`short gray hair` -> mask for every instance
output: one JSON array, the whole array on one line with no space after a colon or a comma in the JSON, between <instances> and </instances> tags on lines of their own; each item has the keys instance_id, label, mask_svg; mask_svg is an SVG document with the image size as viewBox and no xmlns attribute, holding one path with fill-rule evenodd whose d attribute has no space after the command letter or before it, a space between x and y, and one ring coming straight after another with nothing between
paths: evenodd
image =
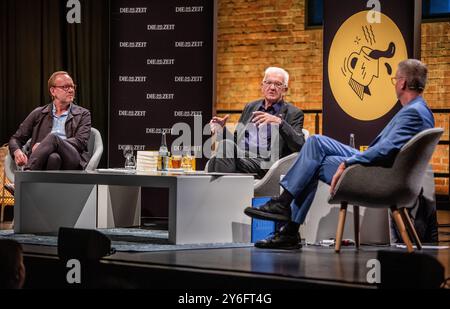
<instances>
[{"instance_id":1,"label":"short gray hair","mask_svg":"<svg viewBox=\"0 0 450 309\"><path fill-rule=\"evenodd\" d=\"M426 65L420 61L416 59L406 59L408 60L401 61L398 66L398 69L401 74L405 78L408 89L415 91L421 94L425 88L427 80L427 74L428 70Z\"/></svg>"},{"instance_id":2,"label":"short gray hair","mask_svg":"<svg viewBox=\"0 0 450 309\"><path fill-rule=\"evenodd\" d=\"M284 77L284 86L287 87L288 87L289 77L289 73L285 70L281 68L277 67L269 67L265 70L264 79L262 80L265 80L266 76L271 73L278 73L283 75Z\"/></svg>"}]
</instances>

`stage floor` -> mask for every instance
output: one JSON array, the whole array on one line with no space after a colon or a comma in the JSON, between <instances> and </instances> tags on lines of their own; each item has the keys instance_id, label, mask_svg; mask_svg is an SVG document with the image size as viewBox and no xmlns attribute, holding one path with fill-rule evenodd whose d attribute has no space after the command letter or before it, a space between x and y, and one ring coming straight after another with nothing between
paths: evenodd
<instances>
[{"instance_id":1,"label":"stage floor","mask_svg":"<svg viewBox=\"0 0 450 309\"><path fill-rule=\"evenodd\" d=\"M103 275L103 283L110 279L116 283L113 287L148 288L175 288L179 289L202 288L295 288L337 287L375 288L379 286L367 282L367 275L371 268L367 266L368 261L377 258L378 251L383 250L393 252L406 253L405 249L393 247L362 246L359 251L352 247L343 248L340 254L336 254L332 247L305 246L301 249L292 251L259 249L253 247L241 248L205 249L151 252L119 252L100 260L97 276ZM28 287L60 287L62 283L56 283L59 279L49 274L62 270L54 267L61 267L54 263L57 258L57 248L48 246L24 245L25 260L29 276L36 274L35 278L29 278ZM434 257L445 267L445 278L450 277L450 249L425 249L420 253ZM37 278L46 274L45 282Z\"/></svg>"}]
</instances>

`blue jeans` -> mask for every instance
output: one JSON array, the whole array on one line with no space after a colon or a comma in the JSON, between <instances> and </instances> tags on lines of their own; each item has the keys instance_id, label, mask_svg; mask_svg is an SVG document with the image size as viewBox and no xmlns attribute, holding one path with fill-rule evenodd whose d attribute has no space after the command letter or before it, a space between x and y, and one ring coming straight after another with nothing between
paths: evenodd
<instances>
[{"instance_id":1,"label":"blue jeans","mask_svg":"<svg viewBox=\"0 0 450 309\"><path fill-rule=\"evenodd\" d=\"M291 204L292 213L291 220L299 224L303 223L314 198L317 188L319 179L330 185L332 178L340 164L348 158L360 152L329 137L318 135L314 135L307 139L298 156L286 175L280 183L281 186L291 194L294 198Z\"/></svg>"}]
</instances>

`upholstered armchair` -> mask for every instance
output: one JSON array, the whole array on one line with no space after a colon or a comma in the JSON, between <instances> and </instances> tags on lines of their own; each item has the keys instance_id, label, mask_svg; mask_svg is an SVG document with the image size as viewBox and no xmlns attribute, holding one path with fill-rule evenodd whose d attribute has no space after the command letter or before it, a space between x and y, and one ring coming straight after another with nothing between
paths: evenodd
<instances>
[{"instance_id":1,"label":"upholstered armchair","mask_svg":"<svg viewBox=\"0 0 450 309\"><path fill-rule=\"evenodd\" d=\"M100 132L96 129L92 127L91 128L91 132L90 137L88 143L88 152L90 156L90 160L85 168L85 170L91 171L89 170L94 170L98 167L103 151L103 143L102 138Z\"/></svg>"},{"instance_id":2,"label":"upholstered armchair","mask_svg":"<svg viewBox=\"0 0 450 309\"><path fill-rule=\"evenodd\" d=\"M94 170L98 167L103 151L103 144L101 135L99 131L91 126L91 130L90 137L88 143L88 152L90 156L90 159L85 169L86 170ZM5 157L5 173L7 178L14 184L14 174L17 169L17 167L13 159L9 153ZM27 153L29 152L29 147L30 139L23 148L24 152Z\"/></svg>"},{"instance_id":3,"label":"upholstered armchair","mask_svg":"<svg viewBox=\"0 0 450 309\"><path fill-rule=\"evenodd\" d=\"M359 247L359 206L370 207L382 207L391 209L392 216L402 238L407 247L408 252L414 251L408 232L414 239L418 249L421 250L421 243L409 216L407 208L413 207L421 189L421 184L431 157L443 131L443 128L432 128L420 132L402 147L396 157L392 167L354 165L347 168L342 175L337 184L334 192L327 201L331 204L341 204L336 235L335 251L340 252L347 208L348 204L356 205L354 212L355 239L357 247Z\"/></svg>"}]
</instances>

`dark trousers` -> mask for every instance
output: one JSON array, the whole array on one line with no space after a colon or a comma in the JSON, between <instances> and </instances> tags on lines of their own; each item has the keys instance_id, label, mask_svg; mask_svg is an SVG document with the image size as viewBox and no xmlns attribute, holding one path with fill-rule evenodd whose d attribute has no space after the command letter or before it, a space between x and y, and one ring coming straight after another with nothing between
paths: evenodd
<instances>
[{"instance_id":1,"label":"dark trousers","mask_svg":"<svg viewBox=\"0 0 450 309\"><path fill-rule=\"evenodd\" d=\"M54 134L49 134L44 138L36 149L32 153L24 170L77 170L81 169L80 161L81 159L80 155L76 149L70 144L66 142L58 136Z\"/></svg>"},{"instance_id":2,"label":"dark trousers","mask_svg":"<svg viewBox=\"0 0 450 309\"><path fill-rule=\"evenodd\" d=\"M209 160L208 167L208 172L235 173L239 173L258 174L254 177L259 178L263 178L266 173L267 173L268 169L264 169L261 167L263 162L268 160L257 157L245 157L245 154L241 151L240 151L235 143L227 140L223 140L223 141L219 143L217 154Z\"/></svg>"}]
</instances>

